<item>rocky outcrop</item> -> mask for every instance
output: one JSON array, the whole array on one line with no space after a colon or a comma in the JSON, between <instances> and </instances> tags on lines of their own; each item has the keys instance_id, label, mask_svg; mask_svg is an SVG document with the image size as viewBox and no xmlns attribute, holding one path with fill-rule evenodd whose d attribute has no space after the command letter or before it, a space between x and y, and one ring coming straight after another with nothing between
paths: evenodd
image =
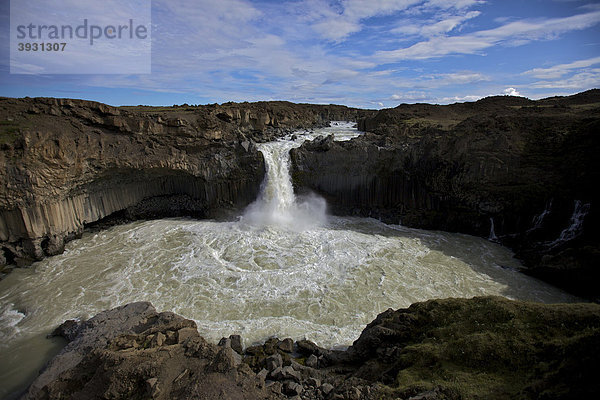
<instances>
[{"instance_id":1,"label":"rocky outcrop","mask_svg":"<svg viewBox=\"0 0 600 400\"><path fill-rule=\"evenodd\" d=\"M283 132L323 125L331 119L356 119L370 112L339 106L298 105L284 102L247 103L200 106L148 107L113 107L94 102L65 99L15 99L1 98L0 104L0 264L13 263L25 265L44 256L61 253L65 242L81 234L85 226L109 217L124 219L175 216L213 217L243 207L255 199L264 175L264 162L254 143L271 139Z\"/></svg>"},{"instance_id":2,"label":"rocky outcrop","mask_svg":"<svg viewBox=\"0 0 600 400\"><path fill-rule=\"evenodd\" d=\"M592 373L600 347L600 305L594 304L546 305L508 300L497 297L481 297L470 299L454 299L434 300L414 304L406 309L384 312L368 325L359 338L348 351L351 362L359 364L352 376L370 380L377 376L404 399L424 390L443 394L432 398L494 399L535 398L559 399L576 398L595 392L600 388Z\"/></svg>"},{"instance_id":3,"label":"rocky outcrop","mask_svg":"<svg viewBox=\"0 0 600 400\"><path fill-rule=\"evenodd\" d=\"M600 238L595 227L598 223L597 198L595 187L600 179L600 141L597 134L600 129L600 90L594 90L573 96L535 101L507 96L483 99L478 102L440 106L414 104L381 111L373 117L359 121L359 128L369 132L349 142L334 142L327 138L321 138L292 151L293 177L297 190L312 190L325 197L334 212L375 217L388 222L421 228L463 232L496 239L513 248L529 268L528 272L587 297L600 298L600 290L596 284L600 278Z\"/></svg>"},{"instance_id":4,"label":"rocky outcrop","mask_svg":"<svg viewBox=\"0 0 600 400\"><path fill-rule=\"evenodd\" d=\"M58 328L56 333L65 336L70 342L47 366L29 388L23 399L93 398L146 398L169 399L176 398L215 399L219 398L252 399L275 399L280 397L263 386L247 365L241 363L241 356L228 347L208 343L199 335L194 322L169 312L157 313L150 303L134 303L99 314L86 322L69 321Z\"/></svg>"},{"instance_id":5,"label":"rocky outcrop","mask_svg":"<svg viewBox=\"0 0 600 400\"><path fill-rule=\"evenodd\" d=\"M385 311L369 324L352 346L345 351L326 350L309 341L271 338L262 344L242 349L240 337L233 335L216 345L208 343L199 335L194 322L171 313L157 313L149 303L135 303L104 312L85 322L68 321L55 331L71 342L51 361L29 389L23 399L95 398L226 399L467 399L478 398L501 399L551 399L584 398L600 391L594 368L600 353L600 304L546 305L513 301L497 297L436 300L414 304L406 309Z\"/></svg>"}]
</instances>

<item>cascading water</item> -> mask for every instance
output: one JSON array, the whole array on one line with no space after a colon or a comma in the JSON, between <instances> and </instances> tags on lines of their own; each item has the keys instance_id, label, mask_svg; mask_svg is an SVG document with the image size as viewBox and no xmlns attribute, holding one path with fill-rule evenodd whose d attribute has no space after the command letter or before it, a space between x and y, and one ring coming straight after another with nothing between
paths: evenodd
<instances>
[{"instance_id":1,"label":"cascading water","mask_svg":"<svg viewBox=\"0 0 600 400\"><path fill-rule=\"evenodd\" d=\"M549 215L552 208L553 200L551 199L546 205L546 206L542 213L539 214L534 217L532 223L532 227L526 232L532 232L540 228L542 225L547 215Z\"/></svg>"},{"instance_id":2,"label":"cascading water","mask_svg":"<svg viewBox=\"0 0 600 400\"><path fill-rule=\"evenodd\" d=\"M495 242L499 242L499 240L497 236L496 237L494 222L493 218L490 218L490 234L489 232L488 240Z\"/></svg>"},{"instance_id":3,"label":"cascading water","mask_svg":"<svg viewBox=\"0 0 600 400\"><path fill-rule=\"evenodd\" d=\"M266 175L262 185L260 194L257 200L248 207L242 219L255 226L278 226L298 230L302 230L322 225L326 219L326 202L322 198L315 196L307 196L296 200L289 172L290 164L289 150L302 144L306 135L301 135L301 139L291 140L291 138L259 145L258 149L264 156L266 167Z\"/></svg>"},{"instance_id":4,"label":"cascading water","mask_svg":"<svg viewBox=\"0 0 600 400\"><path fill-rule=\"evenodd\" d=\"M577 237L582 233L584 220L588 213L590 208L590 204L588 203L583 204L580 200L575 200L574 205L574 210L569 222L569 224L560 234L558 238L549 244L551 246L557 246L563 243L571 240Z\"/></svg>"},{"instance_id":5,"label":"cascading water","mask_svg":"<svg viewBox=\"0 0 600 400\"><path fill-rule=\"evenodd\" d=\"M433 298L501 295L518 299L548 302L565 302L577 300L555 288L517 272L519 264L508 250L487 240L466 235L418 230L362 218L325 217L325 202L317 197L295 198L290 180L288 151L305 139L333 133L338 141L360 134L348 124L339 124L330 128L299 134L300 139L292 140L291 136L281 141L260 145L268 168L260 196L237 222L225 222L172 219L136 222L95 233L85 233L83 238L68 244L64 253L36 263L30 268L16 269L0 283L0 398L32 379L52 345L44 336L66 319L87 318L103 310L134 301L150 300L159 311L170 310L196 321L202 335L215 342L224 336L237 333L249 344L273 336L311 339L323 346L350 345L366 325L387 308L407 307L412 303Z\"/></svg>"}]
</instances>

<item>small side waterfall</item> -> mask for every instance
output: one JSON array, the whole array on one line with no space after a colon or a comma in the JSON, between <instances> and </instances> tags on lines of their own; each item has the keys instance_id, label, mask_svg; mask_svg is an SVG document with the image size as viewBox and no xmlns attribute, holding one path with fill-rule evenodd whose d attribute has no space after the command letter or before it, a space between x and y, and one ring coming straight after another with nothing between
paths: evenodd
<instances>
[{"instance_id":1,"label":"small side waterfall","mask_svg":"<svg viewBox=\"0 0 600 400\"><path fill-rule=\"evenodd\" d=\"M489 235L488 240L495 242L499 242L499 240L495 233L494 221L492 217L490 217L490 231Z\"/></svg>"},{"instance_id":2,"label":"small side waterfall","mask_svg":"<svg viewBox=\"0 0 600 400\"><path fill-rule=\"evenodd\" d=\"M555 246L573 239L580 235L583 230L583 223L585 218L589 211L590 207L590 203L582 204L581 200L575 200L574 206L574 210L569 222L569 225L562 231L557 239L550 243L550 246Z\"/></svg>"},{"instance_id":3,"label":"small side waterfall","mask_svg":"<svg viewBox=\"0 0 600 400\"><path fill-rule=\"evenodd\" d=\"M538 215L533 218L532 224L532 228L531 228L526 232L531 232L541 228L542 225L546 216L551 213L550 212L552 207L553 200L551 199L546 205L544 210Z\"/></svg>"}]
</instances>

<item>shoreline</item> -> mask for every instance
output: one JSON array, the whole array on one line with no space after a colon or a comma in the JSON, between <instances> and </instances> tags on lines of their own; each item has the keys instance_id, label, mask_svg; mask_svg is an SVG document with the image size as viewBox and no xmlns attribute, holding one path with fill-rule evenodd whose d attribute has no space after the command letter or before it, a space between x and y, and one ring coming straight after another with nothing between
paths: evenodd
<instances>
[{"instance_id":1,"label":"shoreline","mask_svg":"<svg viewBox=\"0 0 600 400\"><path fill-rule=\"evenodd\" d=\"M133 393L154 398L214 398L213 387L201 385L207 378L230 395L259 399L282 399L299 395L304 399L327 399L339 395L342 399L405 398L421 395L433 399L451 399L479 397L510 398L518 394L527 398L537 398L540 394L573 397L594 393L600 384L592 377L597 348L589 345L600 340L600 305L583 303L546 305L510 300L498 297L481 297L470 299L445 299L416 303L405 309L385 311L368 325L354 344L344 351L324 349L309 341L271 338L263 344L242 348L240 337L235 335L222 339L218 345L207 343L198 333L194 322L168 312L157 313L150 303L134 303L101 313L87 321L67 321L54 333L66 337L70 342L32 385L24 399L37 398L42 389L53 399L82 391L99 396L111 393ZM105 372L89 375L89 367Z\"/></svg>"}]
</instances>

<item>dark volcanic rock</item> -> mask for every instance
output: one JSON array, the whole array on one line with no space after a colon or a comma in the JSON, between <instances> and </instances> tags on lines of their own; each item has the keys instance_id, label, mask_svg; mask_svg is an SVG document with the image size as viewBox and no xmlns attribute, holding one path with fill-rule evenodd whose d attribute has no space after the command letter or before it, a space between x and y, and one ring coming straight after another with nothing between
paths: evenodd
<instances>
[{"instance_id":1,"label":"dark volcanic rock","mask_svg":"<svg viewBox=\"0 0 600 400\"><path fill-rule=\"evenodd\" d=\"M600 305L592 304L547 305L513 301L497 297L482 298L433 300L395 311L390 309L377 317L346 352L327 350L305 341L296 345L305 352L291 356L276 345L278 339L270 339L263 345L248 348L243 358L230 347L210 344L200 337L193 322L171 313L157 313L149 303L135 303L104 312L81 324L77 334L60 354L54 358L29 389L25 399L103 398L212 399L277 399L300 395L302 399L478 399L551 399L590 398L600 390L594 367L600 354ZM304 366L306 351L328 359L327 365ZM270 372L262 368L265 363L275 368Z\"/></svg>"},{"instance_id":2,"label":"dark volcanic rock","mask_svg":"<svg viewBox=\"0 0 600 400\"><path fill-rule=\"evenodd\" d=\"M311 190L324 196L335 214L370 216L412 227L462 232L486 237L491 236L492 221L497 239L514 249L532 273L583 296L600 299L600 290L596 282L600 281L600 235L595 227L600 223L596 185L600 175L600 90L594 90L574 96L533 101L511 97L487 98L474 103L435 106L423 104L403 105L378 112L374 117L360 120L359 128L370 132L349 142L335 142L319 139L292 151L293 178L298 191Z\"/></svg>"},{"instance_id":3,"label":"dark volcanic rock","mask_svg":"<svg viewBox=\"0 0 600 400\"><path fill-rule=\"evenodd\" d=\"M274 393L261 385L246 364L241 364L241 358L231 347L221 348L206 342L198 333L194 322L171 313L157 313L150 303L134 303L104 312L83 323L78 335L51 362L31 386L23 399L61 399L68 398L91 399L102 398L211 399L227 398L238 399L273 399L282 397L280 393Z\"/></svg>"},{"instance_id":4,"label":"dark volcanic rock","mask_svg":"<svg viewBox=\"0 0 600 400\"><path fill-rule=\"evenodd\" d=\"M372 112L337 106L319 106L274 102L213 105L193 107L113 107L99 103L79 100L46 98L26 99L0 98L0 264L26 265L45 256L62 252L65 242L79 236L85 227L100 220L103 225L135 219L179 216L208 217L226 216L228 211L242 208L255 199L264 176L264 162L254 143L271 139L290 130L324 125L331 119L358 119Z\"/></svg>"}]
</instances>

